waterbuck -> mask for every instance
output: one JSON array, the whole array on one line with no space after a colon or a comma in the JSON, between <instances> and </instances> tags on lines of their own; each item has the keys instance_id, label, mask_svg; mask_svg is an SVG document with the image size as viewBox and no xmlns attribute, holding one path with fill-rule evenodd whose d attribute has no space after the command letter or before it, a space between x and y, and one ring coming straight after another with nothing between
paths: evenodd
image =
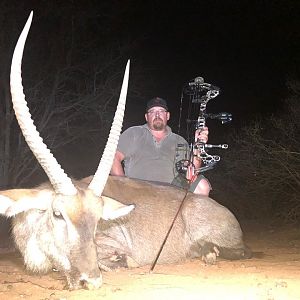
<instances>
[{"instance_id":1,"label":"waterbuck","mask_svg":"<svg viewBox=\"0 0 300 300\"><path fill-rule=\"evenodd\" d=\"M102 281L99 267L106 269L122 266L139 266L152 263L156 256L181 202L185 195L185 191L175 187L121 177L108 176L122 123L119 111L123 111L128 75L128 66L126 70L118 107L108 142L95 175L78 181L71 180L64 172L41 139L31 119L23 92L21 80L21 61L24 44L31 20L31 15L20 37L14 53L11 71L11 89L15 112L23 134L28 144L51 181L34 189L22 189L8 190L0 192L0 213L14 219L13 234L17 245L23 256L27 267L34 271L46 271L54 267L66 275L69 288L73 289L82 287L93 288L100 287ZM217 256L230 259L239 259L251 257L251 252L244 244L240 225L231 212L210 198L188 193L186 199L157 263L172 263L191 258L198 257L210 264L215 263Z\"/></svg>"}]
</instances>

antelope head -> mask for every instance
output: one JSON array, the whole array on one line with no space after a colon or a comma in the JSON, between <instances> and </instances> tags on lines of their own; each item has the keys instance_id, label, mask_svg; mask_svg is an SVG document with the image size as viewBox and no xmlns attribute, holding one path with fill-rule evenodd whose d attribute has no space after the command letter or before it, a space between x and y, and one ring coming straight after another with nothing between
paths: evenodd
<instances>
[{"instance_id":1,"label":"antelope head","mask_svg":"<svg viewBox=\"0 0 300 300\"><path fill-rule=\"evenodd\" d=\"M124 205L110 198L101 196L109 174L122 126L127 92L129 73L129 60L126 68L117 108L107 142L100 162L92 181L84 188L78 187L64 171L43 141L31 117L23 90L21 71L22 56L26 40L32 21L33 13L31 12L15 48L11 66L10 83L13 106L18 123L28 145L49 178L50 184L31 189L13 189L0 192L0 213L8 217L13 217L14 228L13 233L16 244L23 256L26 266L32 271L47 271L55 267L66 275L69 288L74 289L83 287L90 288L97 288L101 286L102 282L101 272L97 264L96 248L93 239L97 224L100 218L111 219L126 215L133 209L134 205Z\"/></svg>"}]
</instances>

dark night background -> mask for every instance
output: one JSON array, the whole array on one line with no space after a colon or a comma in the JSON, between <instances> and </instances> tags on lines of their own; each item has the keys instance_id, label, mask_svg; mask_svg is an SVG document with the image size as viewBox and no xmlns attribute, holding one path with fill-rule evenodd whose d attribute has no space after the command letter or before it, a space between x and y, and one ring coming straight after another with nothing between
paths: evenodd
<instances>
[{"instance_id":1,"label":"dark night background","mask_svg":"<svg viewBox=\"0 0 300 300\"><path fill-rule=\"evenodd\" d=\"M300 40L299 1L236 0L218 1L139 1L135 0L89 1L13 1L1 1L1 72L2 98L8 97L8 83L10 62L14 46L30 12L34 11L33 22L26 45L23 62L23 79L28 100L38 127L45 118L41 116L55 91L55 101L48 114L65 103L74 103L72 99L82 99L80 105L75 108L83 114L68 123L71 129L61 126L59 135L68 137L73 127L74 140L62 147L55 139L50 139L49 126L42 135L67 172L79 177L89 175L94 171L105 142L120 88L122 75L127 59L131 58L130 82L124 128L144 122L144 109L146 101L155 96L160 96L168 100L172 115L171 126L177 132L180 99L183 85L197 76L203 76L205 81L221 88L222 93L207 106L209 112L229 111L233 114L233 121L230 125L218 126L209 120L210 141L218 143L226 142L227 135L256 119L259 114L263 118L279 113L284 107L283 99L287 96L287 80L299 80ZM53 89L56 74L65 74L65 69L69 77L57 88ZM96 72L102 79L97 89L91 88ZM57 114L51 119L54 123L65 118L65 114Z\"/></svg>"},{"instance_id":2,"label":"dark night background","mask_svg":"<svg viewBox=\"0 0 300 300\"><path fill-rule=\"evenodd\" d=\"M299 76L299 1L230 1L147 1L27 1L23 5L12 2L4 17L14 19L14 26L5 39L15 40L31 10L34 10L34 20L29 39L28 48L33 39L40 39L37 44L44 52L44 60L51 54L47 50L47 46L57 43L58 31L64 31L64 37L72 35L72 26L76 27L75 38L84 43L99 37L95 45L99 50L107 44L127 40L133 45L124 56L119 68L124 67L126 59L130 58L132 62L131 79L132 84L136 84L135 79L137 75L134 70L139 66L146 71L145 82L140 83L140 97L134 100L128 97L127 126L135 123L135 119L143 120L144 103L150 97L158 95L166 98L169 102L173 113L177 113L183 84L197 76L205 77L206 82L213 83L221 88L222 93L212 105L213 109L220 110L226 109L234 114L235 120L239 121L248 119L258 112L271 113L281 108L281 100L285 92L285 83L288 77ZM25 60L31 60L31 67L44 63L33 54L25 53ZM90 50L92 56L97 49ZM136 106L142 111L138 115ZM59 52L55 54L59 57Z\"/></svg>"}]
</instances>

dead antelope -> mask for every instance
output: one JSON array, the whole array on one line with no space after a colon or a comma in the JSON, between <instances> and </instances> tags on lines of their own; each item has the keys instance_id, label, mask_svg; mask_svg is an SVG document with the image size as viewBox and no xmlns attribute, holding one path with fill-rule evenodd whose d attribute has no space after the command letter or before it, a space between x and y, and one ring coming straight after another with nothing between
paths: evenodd
<instances>
[{"instance_id":1,"label":"dead antelope","mask_svg":"<svg viewBox=\"0 0 300 300\"><path fill-rule=\"evenodd\" d=\"M122 266L140 266L152 263L155 258L184 195L185 191L175 187L121 177L108 176L121 128L128 76L128 65L126 70L118 107L109 139L95 176L76 182L72 181L65 173L44 144L32 122L26 103L21 82L21 64L22 52L32 16L30 16L16 47L12 64L11 79L12 100L18 121L28 144L49 177L50 182L35 189L21 190L9 190L0 192L0 212L9 217L14 217L13 235L28 268L34 271L46 271L55 267L65 274L70 288L97 287L101 285L101 274L97 264L106 269ZM217 256L229 259L251 258L251 251L244 245L242 231L238 222L232 213L226 208L210 198L189 193L157 263L172 263L198 257L210 264L216 263Z\"/></svg>"}]
</instances>

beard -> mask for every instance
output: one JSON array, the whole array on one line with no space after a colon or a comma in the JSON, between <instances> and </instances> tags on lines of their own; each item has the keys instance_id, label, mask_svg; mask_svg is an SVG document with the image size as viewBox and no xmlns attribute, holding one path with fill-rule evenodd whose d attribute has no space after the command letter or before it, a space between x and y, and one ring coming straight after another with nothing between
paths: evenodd
<instances>
[{"instance_id":1,"label":"beard","mask_svg":"<svg viewBox=\"0 0 300 300\"><path fill-rule=\"evenodd\" d=\"M162 119L160 118L155 118L153 121L153 129L157 131L161 131L165 129L165 126Z\"/></svg>"}]
</instances>

